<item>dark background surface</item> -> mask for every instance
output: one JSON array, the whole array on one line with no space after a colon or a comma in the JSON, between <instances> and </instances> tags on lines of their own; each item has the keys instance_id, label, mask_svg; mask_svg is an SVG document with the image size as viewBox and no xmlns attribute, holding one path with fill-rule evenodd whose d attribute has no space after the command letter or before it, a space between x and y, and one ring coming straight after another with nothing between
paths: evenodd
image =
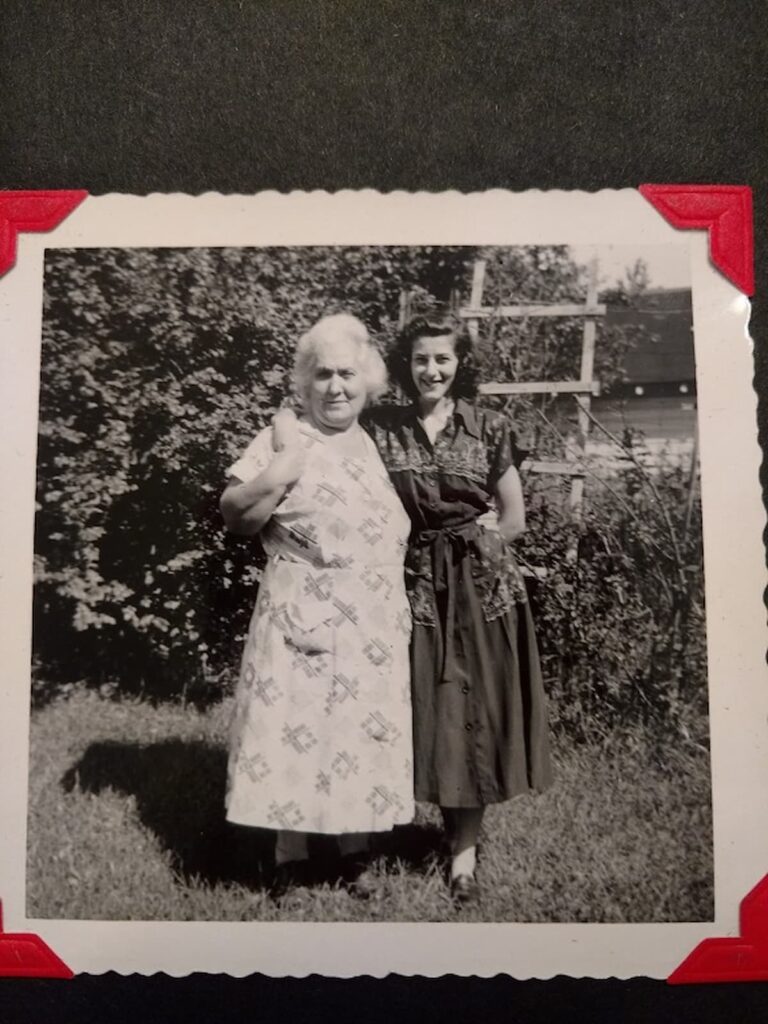
<instances>
[{"instance_id":1,"label":"dark background surface","mask_svg":"<svg viewBox=\"0 0 768 1024\"><path fill-rule=\"evenodd\" d=\"M121 0L5 0L0 7L0 187L20 189L77 187L101 192L204 191L240 192L321 188L436 189L632 187L642 182L751 184L755 192L757 289L752 319L762 439L766 438L768 382L765 281L766 260L768 4L729 0L619 2L483 0L185 0ZM122 978L112 975L68 981L0 981L0 1022L327 1020L576 1021L664 1022L763 1021L768 1009L768 984L670 988L662 982L461 980L272 980L260 977Z\"/></svg>"}]
</instances>

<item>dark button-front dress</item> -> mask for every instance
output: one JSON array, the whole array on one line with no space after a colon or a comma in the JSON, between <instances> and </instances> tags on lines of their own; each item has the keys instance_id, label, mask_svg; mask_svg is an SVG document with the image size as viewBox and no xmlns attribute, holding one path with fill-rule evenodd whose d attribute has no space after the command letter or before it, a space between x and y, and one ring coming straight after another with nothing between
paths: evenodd
<instances>
[{"instance_id":1,"label":"dark button-front dress","mask_svg":"<svg viewBox=\"0 0 768 1024\"><path fill-rule=\"evenodd\" d=\"M453 416L431 444L413 406L382 408L370 412L366 423L413 525L406 562L406 582L414 621L411 653L414 742L415 798L449 807L475 807L502 801L529 790L543 790L551 781L546 708L534 629L522 576L509 543L478 521L492 507L495 485L508 468L520 459L507 417L457 401Z\"/></svg>"}]
</instances>

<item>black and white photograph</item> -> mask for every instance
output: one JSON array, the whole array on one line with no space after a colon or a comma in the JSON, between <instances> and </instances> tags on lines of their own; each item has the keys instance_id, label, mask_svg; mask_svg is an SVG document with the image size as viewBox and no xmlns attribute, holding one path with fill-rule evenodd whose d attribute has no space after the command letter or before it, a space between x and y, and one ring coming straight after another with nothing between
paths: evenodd
<instances>
[{"instance_id":1,"label":"black and white photograph","mask_svg":"<svg viewBox=\"0 0 768 1024\"><path fill-rule=\"evenodd\" d=\"M17 326L19 396L8 394L7 413L25 425L21 451L30 495L14 512L30 546L9 554L4 613L17 622L15 734L27 787L8 788L13 855L4 889L24 893L23 914L81 969L249 971L251 948L266 972L370 973L383 970L641 973L665 972L702 936L724 930L722 892L744 884L729 860L738 850L727 794L733 792L760 751L737 738L732 717L759 714L758 690L729 690L733 650L755 626L743 551L726 507L754 453L730 463L718 410L748 409L748 381L713 338L738 338L745 322L737 292L706 263L706 253L630 193L592 197L257 197L252 200L108 197L88 202L20 268L9 308ZM372 218L353 230L330 229L332 207ZM472 959L463 955L467 925L485 926ZM456 215L456 228L438 227L430 203ZM426 947L412 924L436 929ZM274 229L288 209L299 227ZM407 229L404 205L424 220ZM493 228L499 210L516 229ZM344 925L366 928L363 944Z\"/></svg>"},{"instance_id":2,"label":"black and white photograph","mask_svg":"<svg viewBox=\"0 0 768 1024\"><path fill-rule=\"evenodd\" d=\"M2 8L0 264L0 1021L274 1021L386 1024L444 1017L463 1022L763 1021L768 987L768 639L766 553L768 382L766 331L765 13L760 4L536 4L277 0L93 5L6 1Z\"/></svg>"},{"instance_id":3,"label":"black and white photograph","mask_svg":"<svg viewBox=\"0 0 768 1024\"><path fill-rule=\"evenodd\" d=\"M30 917L190 920L637 922L710 920L713 902L708 705L693 330L687 251L682 247L424 246L49 250L46 255L38 455L27 902Z\"/></svg>"}]
</instances>

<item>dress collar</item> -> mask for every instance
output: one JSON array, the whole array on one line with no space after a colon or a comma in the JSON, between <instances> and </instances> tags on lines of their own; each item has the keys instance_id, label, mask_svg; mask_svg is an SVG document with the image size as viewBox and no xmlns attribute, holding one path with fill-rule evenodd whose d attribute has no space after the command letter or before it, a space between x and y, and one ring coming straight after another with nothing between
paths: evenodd
<instances>
[{"instance_id":1,"label":"dress collar","mask_svg":"<svg viewBox=\"0 0 768 1024\"><path fill-rule=\"evenodd\" d=\"M480 431L477 419L476 409L470 403L463 399L458 399L455 404L454 413L454 417L458 417L462 419L465 429L469 435L475 438L480 438Z\"/></svg>"},{"instance_id":2,"label":"dress collar","mask_svg":"<svg viewBox=\"0 0 768 1024\"><path fill-rule=\"evenodd\" d=\"M480 428L477 419L477 414L474 406L464 399L457 399L455 402L452 418L461 420L467 433L471 436L478 439L480 438ZM414 424L419 418L419 411L417 403L413 402L409 409L410 417Z\"/></svg>"},{"instance_id":3,"label":"dress collar","mask_svg":"<svg viewBox=\"0 0 768 1024\"><path fill-rule=\"evenodd\" d=\"M330 435L322 431L307 418L299 417L298 422L298 429L300 434L310 439L312 443L326 444ZM376 454L376 448L370 436L363 423L359 421L364 451L363 455L346 454L342 457L361 462Z\"/></svg>"}]
</instances>

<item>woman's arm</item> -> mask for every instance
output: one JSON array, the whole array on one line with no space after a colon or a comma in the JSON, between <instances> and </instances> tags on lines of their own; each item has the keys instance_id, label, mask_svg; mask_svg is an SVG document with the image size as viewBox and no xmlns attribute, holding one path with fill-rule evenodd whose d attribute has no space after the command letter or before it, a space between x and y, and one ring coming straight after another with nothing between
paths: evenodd
<instances>
[{"instance_id":1,"label":"woman's arm","mask_svg":"<svg viewBox=\"0 0 768 1024\"><path fill-rule=\"evenodd\" d=\"M516 467L511 464L497 482L495 492L498 511L498 525L499 533L505 541L510 542L522 535L526 528L524 500L520 478Z\"/></svg>"},{"instance_id":2,"label":"woman's arm","mask_svg":"<svg viewBox=\"0 0 768 1024\"><path fill-rule=\"evenodd\" d=\"M272 418L272 430L273 450L279 452L287 448L298 447L301 443L299 434L298 419L293 409L287 407L278 410Z\"/></svg>"},{"instance_id":3,"label":"woman's arm","mask_svg":"<svg viewBox=\"0 0 768 1024\"><path fill-rule=\"evenodd\" d=\"M302 446L292 446L279 451L266 468L254 479L244 482L235 477L231 478L220 499L220 508L227 529L234 533L247 536L253 536L261 531L290 486L300 477L305 462L305 452Z\"/></svg>"}]
</instances>

